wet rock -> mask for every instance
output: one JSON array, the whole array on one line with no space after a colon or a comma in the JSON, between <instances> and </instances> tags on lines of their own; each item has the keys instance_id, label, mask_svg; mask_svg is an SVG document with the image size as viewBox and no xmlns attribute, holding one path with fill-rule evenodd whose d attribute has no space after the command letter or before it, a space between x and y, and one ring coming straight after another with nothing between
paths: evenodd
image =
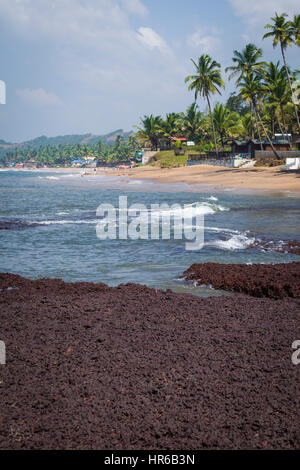
<instances>
[{"instance_id":1,"label":"wet rock","mask_svg":"<svg viewBox=\"0 0 300 470\"><path fill-rule=\"evenodd\" d=\"M295 262L291 263L283 263L271 265L259 264L250 265L240 264L224 264L212 263L194 264L184 272L185 280L193 280L200 285L202 284L211 285L216 289L238 292L256 297L268 297L274 299L281 299L287 297L300 299L300 262Z\"/></svg>"}]
</instances>

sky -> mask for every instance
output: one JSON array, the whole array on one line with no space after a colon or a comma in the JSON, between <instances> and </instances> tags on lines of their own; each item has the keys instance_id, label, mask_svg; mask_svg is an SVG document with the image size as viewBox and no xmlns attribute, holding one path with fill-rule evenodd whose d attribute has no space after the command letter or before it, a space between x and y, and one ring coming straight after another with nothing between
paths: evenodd
<instances>
[{"instance_id":1,"label":"sky","mask_svg":"<svg viewBox=\"0 0 300 470\"><path fill-rule=\"evenodd\" d=\"M104 134L117 129L132 130L145 114L164 115L169 112L182 112L194 101L193 93L188 91L183 79L194 71L191 58L196 60L205 52L222 64L223 78L226 82L226 88L221 97L214 97L213 102L225 102L230 93L235 90L234 80L228 83L224 70L231 62L234 49L241 50L249 41L264 49L264 59L275 61L280 58L280 49L273 49L271 40L262 41L265 26L276 11L293 15L300 12L299 0L77 0L0 0L0 33L1 55L0 79L6 83L6 104L0 104L0 138L10 142L19 142L43 135L49 136L87 133ZM295 46L287 50L288 63L295 68L300 68L300 49ZM206 102L200 99L198 103L201 111L206 111Z\"/></svg>"}]
</instances>

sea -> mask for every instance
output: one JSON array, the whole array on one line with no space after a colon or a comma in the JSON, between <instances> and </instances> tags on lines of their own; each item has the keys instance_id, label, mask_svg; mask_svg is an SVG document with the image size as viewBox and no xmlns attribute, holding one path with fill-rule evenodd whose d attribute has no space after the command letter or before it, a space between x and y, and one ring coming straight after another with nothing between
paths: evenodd
<instances>
[{"instance_id":1,"label":"sea","mask_svg":"<svg viewBox=\"0 0 300 470\"><path fill-rule=\"evenodd\" d=\"M171 289L176 292L191 293L204 297L224 294L210 286L193 284L184 280L183 273L191 264L208 262L225 263L286 263L300 260L299 255L287 251L285 243L292 240L300 243L300 197L291 192L261 192L237 191L229 187L221 191L202 186L192 186L181 183L162 183L101 175L82 176L79 172L71 170L5 170L0 170L0 272L15 273L32 279L45 278L59 278L69 282L81 281L102 282L112 286L130 283L137 283L164 290ZM197 211L204 216L204 246L200 249L190 251L186 249L186 240L170 238L146 239L110 239L102 240L97 237L96 227L101 218L97 213L98 206L106 204L119 208L119 196L127 196L128 205L143 204L150 210L152 204L177 204L190 207L197 205Z\"/></svg>"}]
</instances>

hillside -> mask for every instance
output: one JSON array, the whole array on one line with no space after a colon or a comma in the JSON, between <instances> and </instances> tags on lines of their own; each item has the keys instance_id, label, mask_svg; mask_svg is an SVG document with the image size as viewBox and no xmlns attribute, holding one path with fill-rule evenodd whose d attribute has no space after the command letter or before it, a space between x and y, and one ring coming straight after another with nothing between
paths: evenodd
<instances>
[{"instance_id":1,"label":"hillside","mask_svg":"<svg viewBox=\"0 0 300 470\"><path fill-rule=\"evenodd\" d=\"M43 147L48 145L51 146L55 146L60 144L64 145L87 144L91 145L95 144L101 140L107 144L112 144L115 140L118 135L120 135L126 139L134 132L124 132L123 129L118 129L114 131L107 134L101 135L94 135L90 133L80 135L76 134L72 135L66 135L53 137L41 136L31 140L18 143L10 143L0 139L0 160L7 152L15 150L16 148L25 147L37 148L41 146Z\"/></svg>"}]
</instances>

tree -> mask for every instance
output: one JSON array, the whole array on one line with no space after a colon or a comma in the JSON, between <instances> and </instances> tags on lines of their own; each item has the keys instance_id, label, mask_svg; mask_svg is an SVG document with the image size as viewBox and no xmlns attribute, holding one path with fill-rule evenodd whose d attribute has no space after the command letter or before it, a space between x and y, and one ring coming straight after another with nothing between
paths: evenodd
<instances>
[{"instance_id":1,"label":"tree","mask_svg":"<svg viewBox=\"0 0 300 470\"><path fill-rule=\"evenodd\" d=\"M249 111L249 107L245 100L239 95L238 95L234 92L232 93L231 93L226 103L226 107L231 111L233 112L237 112L242 116L248 113Z\"/></svg>"},{"instance_id":2,"label":"tree","mask_svg":"<svg viewBox=\"0 0 300 470\"><path fill-rule=\"evenodd\" d=\"M284 107L289 101L289 91L288 84L284 67L280 67L279 62L275 63L271 62L267 65L265 72L264 79L264 86L266 90L268 102L270 106L274 111L280 132L287 135L287 138L291 148L290 138L289 140L288 131L285 118ZM286 132L282 132L282 126L280 120L280 113L283 124L284 130Z\"/></svg>"},{"instance_id":3,"label":"tree","mask_svg":"<svg viewBox=\"0 0 300 470\"><path fill-rule=\"evenodd\" d=\"M298 15L294 15L293 21L290 22L290 25L292 30L294 42L297 46L300 46L300 14L296 14Z\"/></svg>"},{"instance_id":4,"label":"tree","mask_svg":"<svg viewBox=\"0 0 300 470\"><path fill-rule=\"evenodd\" d=\"M196 75L190 75L186 77L185 82L191 82L188 87L189 90L194 90L195 94L195 101L197 100L198 94L206 98L209 110L213 133L216 154L218 157L218 152L215 129L214 124L211 107L210 100L209 98L211 94L220 93L219 87L226 88L221 76L220 64L212 59L209 55L205 54L198 59L198 63L191 59L195 67L196 71Z\"/></svg>"},{"instance_id":5,"label":"tree","mask_svg":"<svg viewBox=\"0 0 300 470\"><path fill-rule=\"evenodd\" d=\"M162 136L166 137L169 141L170 144L172 139L172 138L176 136L179 130L179 126L180 118L178 114L176 113L168 113L170 114L166 114L166 119L161 121L160 125Z\"/></svg>"},{"instance_id":6,"label":"tree","mask_svg":"<svg viewBox=\"0 0 300 470\"><path fill-rule=\"evenodd\" d=\"M200 140L201 125L203 122L203 114L198 111L198 106L194 101L187 109L185 114L183 114L182 121L183 126L182 127L183 131L187 134L189 140L196 141L196 142Z\"/></svg>"},{"instance_id":7,"label":"tree","mask_svg":"<svg viewBox=\"0 0 300 470\"><path fill-rule=\"evenodd\" d=\"M259 73L263 72L263 69L266 63L259 60L262 56L262 49L257 47L252 43L248 43L242 51L242 52L235 50L234 52L234 56L232 59L235 65L225 68L226 73L230 71L229 80L235 76L238 75L236 82L237 86L243 77L252 71ZM250 101L250 109L251 123L253 123L252 113L253 111L251 107L252 103ZM252 129L251 135L254 136L254 130Z\"/></svg>"},{"instance_id":8,"label":"tree","mask_svg":"<svg viewBox=\"0 0 300 470\"><path fill-rule=\"evenodd\" d=\"M253 44L249 42L241 52L234 50L234 56L232 59L235 65L227 67L225 70L226 73L230 71L229 80L235 76L239 74L236 83L238 85L242 78L249 72L254 70L258 72L263 70L265 63L264 61L258 61L262 56L262 49L258 48Z\"/></svg>"},{"instance_id":9,"label":"tree","mask_svg":"<svg viewBox=\"0 0 300 470\"><path fill-rule=\"evenodd\" d=\"M279 43L280 46L284 64L289 85L291 94L292 97L293 95L292 85L288 68L286 60L285 51L287 47L293 43L293 39L295 35L295 29L290 21L286 21L287 14L283 13L279 16L276 12L275 17L270 18L274 24L268 24L264 27L271 30L263 36L263 40L264 39L271 37L273 38L273 45L274 49ZM300 123L296 104L297 103L293 102L294 106L295 115L299 131L300 133Z\"/></svg>"},{"instance_id":10,"label":"tree","mask_svg":"<svg viewBox=\"0 0 300 470\"><path fill-rule=\"evenodd\" d=\"M261 78L255 74L251 71L252 72L248 72L246 76L244 76L240 83L240 93L242 97L252 104L254 111L256 122L261 147L261 151L263 149L258 120L261 125L265 134L265 135L269 142L274 154L279 160L279 156L276 151L264 125L260 116L257 104L259 98L262 94L264 90L261 82Z\"/></svg>"},{"instance_id":11,"label":"tree","mask_svg":"<svg viewBox=\"0 0 300 470\"><path fill-rule=\"evenodd\" d=\"M241 134L247 139L253 138L253 128L252 115L249 113L241 117Z\"/></svg>"},{"instance_id":12,"label":"tree","mask_svg":"<svg viewBox=\"0 0 300 470\"><path fill-rule=\"evenodd\" d=\"M217 133L219 134L223 150L224 148L224 139L227 137L231 137L238 134L241 129L240 118L239 114L235 112L231 112L229 108L228 108L222 104L217 103L214 108L213 115L214 125Z\"/></svg>"},{"instance_id":13,"label":"tree","mask_svg":"<svg viewBox=\"0 0 300 470\"><path fill-rule=\"evenodd\" d=\"M161 127L161 116L153 116L152 114L149 116L145 116L141 121L143 127L135 126L138 130L137 135L139 139L148 140L155 149L157 149L158 145L159 138L162 134Z\"/></svg>"}]
</instances>

